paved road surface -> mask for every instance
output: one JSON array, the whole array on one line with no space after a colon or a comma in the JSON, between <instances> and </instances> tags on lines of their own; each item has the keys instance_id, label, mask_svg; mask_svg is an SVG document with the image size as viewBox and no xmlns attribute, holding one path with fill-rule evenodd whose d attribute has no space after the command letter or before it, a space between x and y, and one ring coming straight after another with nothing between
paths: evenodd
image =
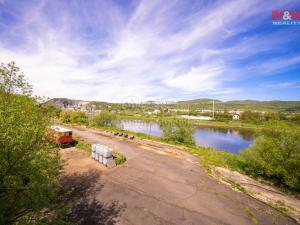
<instances>
[{"instance_id":1,"label":"paved road surface","mask_svg":"<svg viewBox=\"0 0 300 225\"><path fill-rule=\"evenodd\" d=\"M83 153L77 154L77 159L71 159L75 153L69 154L69 171L73 172L97 168L102 173L100 177L96 178L95 191L89 193L99 201L109 204L113 202L121 208L120 212L115 214L118 224L152 225L157 224L201 224L205 225L214 224L281 224L297 224L292 220L271 207L242 193L237 192L211 178L199 165L197 157L176 149L171 149L167 146L149 143L145 145L129 140L125 141L115 137L110 137L95 130L72 128L73 132L91 143L102 143L124 153L128 159L126 163L113 169L104 169L96 162Z\"/></svg>"}]
</instances>

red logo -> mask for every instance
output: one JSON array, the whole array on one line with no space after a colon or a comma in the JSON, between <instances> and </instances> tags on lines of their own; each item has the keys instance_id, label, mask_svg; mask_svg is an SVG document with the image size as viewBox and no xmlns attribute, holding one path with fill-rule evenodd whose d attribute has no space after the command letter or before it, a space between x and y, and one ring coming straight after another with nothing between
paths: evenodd
<instances>
[{"instance_id":1,"label":"red logo","mask_svg":"<svg viewBox=\"0 0 300 225\"><path fill-rule=\"evenodd\" d=\"M300 10L273 10L272 13L272 18L273 22L275 20L286 20L284 21L293 20L300 20Z\"/></svg>"}]
</instances>

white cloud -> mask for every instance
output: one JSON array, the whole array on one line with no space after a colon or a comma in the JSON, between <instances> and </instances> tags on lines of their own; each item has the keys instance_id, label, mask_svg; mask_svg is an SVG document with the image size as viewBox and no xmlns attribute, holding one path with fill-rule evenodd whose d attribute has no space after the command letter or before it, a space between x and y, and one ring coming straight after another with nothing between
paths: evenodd
<instances>
[{"instance_id":1,"label":"white cloud","mask_svg":"<svg viewBox=\"0 0 300 225\"><path fill-rule=\"evenodd\" d=\"M149 1L142 1L130 10L125 11L119 6L110 1L96 2L91 1L87 4L76 2L67 7L63 5L55 5L55 1L44 1L29 7L17 13L23 22L9 28L11 33L19 34L24 36L25 41L16 47L8 45L0 38L0 62L16 61L32 83L36 94L52 97L61 97L113 101L122 101L130 96L134 96L142 101L151 97L157 99L166 99L181 98L180 96L197 96L203 94L218 96L232 95L243 90L230 85L229 81L237 79L249 69L236 67L231 62L253 56L259 52L272 50L282 44L276 39L272 38L272 33L268 36L252 35L249 39L237 38L230 45L230 38L234 38L252 26L248 21L255 19L256 23L261 23L256 16L268 17L271 7L285 5L279 2L271 4L258 0L252 1L241 0L235 1L218 1L207 6L198 7L199 10L187 13L183 11L181 5L186 3L179 1L166 2L161 0ZM300 61L297 55L292 62L279 62L261 63L261 68L265 71L276 68L280 70ZM54 15L48 14L51 9Z\"/></svg>"},{"instance_id":2,"label":"white cloud","mask_svg":"<svg viewBox=\"0 0 300 225\"><path fill-rule=\"evenodd\" d=\"M264 84L263 86L267 88L281 89L300 88L300 82L298 81L285 81L277 83L272 83Z\"/></svg>"},{"instance_id":3,"label":"white cloud","mask_svg":"<svg viewBox=\"0 0 300 225\"><path fill-rule=\"evenodd\" d=\"M167 76L163 82L165 84L169 87L173 87L181 89L183 91L192 93L195 92L202 92L215 90L221 86L223 80L222 80L221 76L223 73L223 68L219 66L201 66L199 67L193 67L186 73L178 75L171 75Z\"/></svg>"}]
</instances>

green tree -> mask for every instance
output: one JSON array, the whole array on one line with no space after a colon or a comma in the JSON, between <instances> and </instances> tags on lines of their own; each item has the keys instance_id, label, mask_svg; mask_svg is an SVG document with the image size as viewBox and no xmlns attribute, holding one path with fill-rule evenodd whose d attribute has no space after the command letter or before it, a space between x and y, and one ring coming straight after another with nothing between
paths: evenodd
<instances>
[{"instance_id":1,"label":"green tree","mask_svg":"<svg viewBox=\"0 0 300 225\"><path fill-rule=\"evenodd\" d=\"M82 124L88 124L88 118L86 114L86 113L79 111L75 112L71 112L70 117L70 119L71 123Z\"/></svg>"},{"instance_id":2,"label":"green tree","mask_svg":"<svg viewBox=\"0 0 300 225\"><path fill-rule=\"evenodd\" d=\"M54 106L48 103L41 105L44 107L45 111L49 112L51 115L52 116L58 118L60 117L60 113L63 111L61 109L57 108Z\"/></svg>"},{"instance_id":3,"label":"green tree","mask_svg":"<svg viewBox=\"0 0 300 225\"><path fill-rule=\"evenodd\" d=\"M169 141L173 141L173 142L185 144L190 145L195 145L195 141L194 136L195 129L192 125L188 120L178 119L160 119L159 122L160 127L164 133L164 137Z\"/></svg>"},{"instance_id":4,"label":"green tree","mask_svg":"<svg viewBox=\"0 0 300 225\"><path fill-rule=\"evenodd\" d=\"M249 122L253 122L258 124L261 123L262 120L264 120L263 114L259 112L247 111L245 111L241 113L241 120L244 121Z\"/></svg>"},{"instance_id":5,"label":"green tree","mask_svg":"<svg viewBox=\"0 0 300 225\"><path fill-rule=\"evenodd\" d=\"M61 122L66 123L70 123L71 121L71 117L72 111L68 110L62 110L60 114L60 118Z\"/></svg>"},{"instance_id":6,"label":"green tree","mask_svg":"<svg viewBox=\"0 0 300 225\"><path fill-rule=\"evenodd\" d=\"M25 224L32 224L36 223L42 210L49 205L51 201L56 196L59 182L58 178L60 170L60 163L58 151L46 142L44 136L48 126L51 121L49 117L43 108L39 106L37 99L31 96L32 91L31 87L26 81L23 74L19 70L13 62L8 64L1 64L0 69L0 224L12 224L16 223Z\"/></svg>"},{"instance_id":7,"label":"green tree","mask_svg":"<svg viewBox=\"0 0 300 225\"><path fill-rule=\"evenodd\" d=\"M255 141L253 145L248 149L241 152L242 156L246 159L246 165L247 163L246 171L253 175L265 177L272 180L278 185L284 186L294 190L300 191L300 128L295 126L290 126L286 124L272 124L262 131L259 137Z\"/></svg>"},{"instance_id":8,"label":"green tree","mask_svg":"<svg viewBox=\"0 0 300 225\"><path fill-rule=\"evenodd\" d=\"M106 111L101 111L101 112L97 114L91 118L91 123L93 126L104 127L120 127L120 121L117 115L113 113Z\"/></svg>"}]
</instances>

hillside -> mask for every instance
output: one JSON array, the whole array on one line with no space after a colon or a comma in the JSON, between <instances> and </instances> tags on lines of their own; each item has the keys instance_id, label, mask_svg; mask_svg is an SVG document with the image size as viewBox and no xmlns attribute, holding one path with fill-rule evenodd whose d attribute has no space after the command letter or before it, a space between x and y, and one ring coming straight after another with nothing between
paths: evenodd
<instances>
[{"instance_id":1,"label":"hillside","mask_svg":"<svg viewBox=\"0 0 300 225\"><path fill-rule=\"evenodd\" d=\"M96 109L97 108L96 105L89 101L75 100L64 98L54 98L50 100L47 103L51 104L57 108L62 109L70 109L77 110L92 111Z\"/></svg>"},{"instance_id":2,"label":"hillside","mask_svg":"<svg viewBox=\"0 0 300 225\"><path fill-rule=\"evenodd\" d=\"M277 100L269 101L245 100L240 100L226 101L215 100L215 108L217 109L224 110L222 109L231 110L247 110L270 111L284 111L291 112L295 111L299 112L300 110L300 101L281 101ZM180 101L176 103L182 105L191 105L194 107L206 109L204 108L212 108L212 103L213 99L196 99L194 100Z\"/></svg>"},{"instance_id":3,"label":"hillside","mask_svg":"<svg viewBox=\"0 0 300 225\"><path fill-rule=\"evenodd\" d=\"M300 112L300 101L268 101L246 100L223 101L215 100L215 110L246 110L269 111L294 112ZM110 103L103 102L97 101L89 101L75 100L63 98L55 98L48 101L48 102L58 108L63 109L70 109L88 111L94 111L98 109L114 109L118 108L119 109L123 108L124 104ZM196 100L179 101L176 103L166 105L166 107L171 108L179 108L184 109L188 108L193 110L202 109L212 109L212 105L213 99L194 99ZM147 110L152 110L149 108L156 108L157 104L144 104ZM134 108L139 109L138 104ZM143 108L141 104L141 109ZM162 105L159 106L163 107Z\"/></svg>"}]
</instances>

